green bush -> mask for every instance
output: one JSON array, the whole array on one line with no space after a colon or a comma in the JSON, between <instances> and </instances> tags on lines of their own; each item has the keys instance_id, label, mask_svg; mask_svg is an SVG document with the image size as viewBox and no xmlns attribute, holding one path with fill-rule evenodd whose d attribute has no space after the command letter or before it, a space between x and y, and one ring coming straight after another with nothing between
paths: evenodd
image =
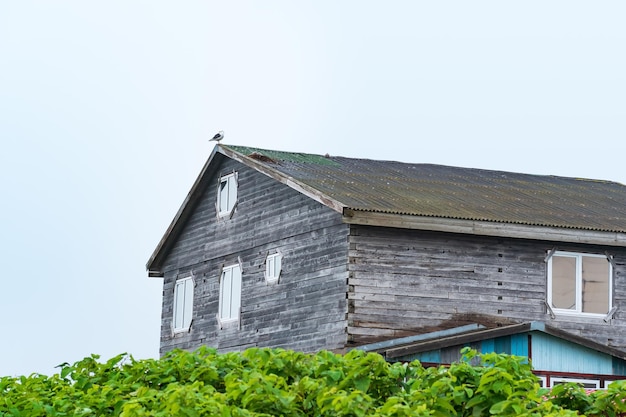
<instances>
[{"instance_id":1,"label":"green bush","mask_svg":"<svg viewBox=\"0 0 626 417\"><path fill-rule=\"evenodd\" d=\"M499 354L478 355L475 351L464 350L464 360L448 367L423 368L418 361L407 364L386 362L380 355L353 350L343 356L325 351L314 354L305 354L286 350L253 348L240 353L217 354L214 349L201 348L194 352L174 351L158 360L135 360L127 355L119 355L101 364L95 354L72 365L62 364L59 373L49 377L36 374L26 377L0 377L0 416L233 416L490 416L577 416L578 412L596 415L618 416L624 412L625 386L616 382L607 390L587 396L578 386L563 385L551 392L539 387L537 379L523 358ZM481 366L469 365L473 358L480 359Z\"/></svg>"}]
</instances>

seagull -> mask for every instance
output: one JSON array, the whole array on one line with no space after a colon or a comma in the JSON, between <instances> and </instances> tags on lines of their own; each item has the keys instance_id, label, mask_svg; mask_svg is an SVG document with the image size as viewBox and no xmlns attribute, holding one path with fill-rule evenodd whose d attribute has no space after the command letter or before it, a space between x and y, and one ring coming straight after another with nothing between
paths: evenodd
<instances>
[{"instance_id":1,"label":"seagull","mask_svg":"<svg viewBox=\"0 0 626 417\"><path fill-rule=\"evenodd\" d=\"M223 131L219 131L210 141L215 141L219 143L224 137L224 133Z\"/></svg>"}]
</instances>

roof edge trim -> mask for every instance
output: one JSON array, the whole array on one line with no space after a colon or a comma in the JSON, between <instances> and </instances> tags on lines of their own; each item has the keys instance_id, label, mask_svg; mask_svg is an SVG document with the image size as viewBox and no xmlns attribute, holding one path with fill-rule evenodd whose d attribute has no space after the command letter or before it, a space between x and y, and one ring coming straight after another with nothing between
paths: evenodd
<instances>
[{"instance_id":1,"label":"roof edge trim","mask_svg":"<svg viewBox=\"0 0 626 417\"><path fill-rule=\"evenodd\" d=\"M462 334L485 329L487 328L483 325L476 323L433 332L430 333L422 334L395 339L392 339L380 342L358 346L351 349L352 350L360 350L368 352L377 351L381 351L387 348L393 348L402 345L407 345L413 343L431 340L448 336L456 336Z\"/></svg>"},{"instance_id":2,"label":"roof edge trim","mask_svg":"<svg viewBox=\"0 0 626 417\"><path fill-rule=\"evenodd\" d=\"M179 209L146 264L146 268L149 277L163 277L163 271L161 271L161 263L171 247L180 230L184 226L186 218L191 214L191 211L202 194L202 186L206 180L207 174L212 163L216 156L218 146L215 146Z\"/></svg>"},{"instance_id":3,"label":"roof edge trim","mask_svg":"<svg viewBox=\"0 0 626 417\"><path fill-rule=\"evenodd\" d=\"M346 209L343 218L344 223L358 225L391 227L407 229L436 231L476 235L516 238L574 243L626 247L626 233L583 230L543 226L525 225L485 221L470 220L400 214L385 213Z\"/></svg>"}]
</instances>

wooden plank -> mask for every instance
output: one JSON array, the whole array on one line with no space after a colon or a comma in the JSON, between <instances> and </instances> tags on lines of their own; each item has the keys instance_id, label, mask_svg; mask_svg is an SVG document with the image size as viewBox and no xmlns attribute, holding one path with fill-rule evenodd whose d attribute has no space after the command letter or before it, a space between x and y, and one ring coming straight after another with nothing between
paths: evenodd
<instances>
[{"instance_id":1,"label":"wooden plank","mask_svg":"<svg viewBox=\"0 0 626 417\"><path fill-rule=\"evenodd\" d=\"M608 232L515 224L455 219L386 213L346 210L343 219L345 223L354 225L373 226L454 233L508 238L542 240L557 242L563 242L626 247L626 233Z\"/></svg>"}]
</instances>

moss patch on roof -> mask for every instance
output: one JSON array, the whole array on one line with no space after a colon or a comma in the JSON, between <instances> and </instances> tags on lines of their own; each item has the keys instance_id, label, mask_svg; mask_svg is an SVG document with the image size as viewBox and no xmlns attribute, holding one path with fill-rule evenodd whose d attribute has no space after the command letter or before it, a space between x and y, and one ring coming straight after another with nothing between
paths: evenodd
<instances>
[{"instance_id":1,"label":"moss patch on roof","mask_svg":"<svg viewBox=\"0 0 626 417\"><path fill-rule=\"evenodd\" d=\"M223 146L245 156L251 157L249 156L260 155L274 161L279 162L281 161L297 163L311 164L327 166L339 166L339 164L328 157L312 154L277 151L250 147L221 145Z\"/></svg>"}]
</instances>

